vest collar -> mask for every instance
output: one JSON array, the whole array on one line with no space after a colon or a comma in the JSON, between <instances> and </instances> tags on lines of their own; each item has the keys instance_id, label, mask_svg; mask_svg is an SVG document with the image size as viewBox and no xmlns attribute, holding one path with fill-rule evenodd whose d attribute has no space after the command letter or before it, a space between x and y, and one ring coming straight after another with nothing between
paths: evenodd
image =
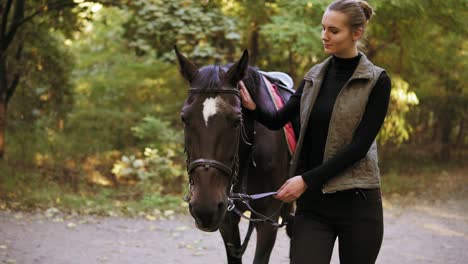
<instances>
[{"instance_id":1,"label":"vest collar","mask_svg":"<svg viewBox=\"0 0 468 264\"><path fill-rule=\"evenodd\" d=\"M371 61L367 59L367 57L361 52L358 53L362 55L355 70L349 80L360 79L373 79L373 65ZM322 62L323 63L318 64L314 67L306 74L305 79L310 80L315 79L319 77L323 77L328 66L331 61L332 55Z\"/></svg>"}]
</instances>

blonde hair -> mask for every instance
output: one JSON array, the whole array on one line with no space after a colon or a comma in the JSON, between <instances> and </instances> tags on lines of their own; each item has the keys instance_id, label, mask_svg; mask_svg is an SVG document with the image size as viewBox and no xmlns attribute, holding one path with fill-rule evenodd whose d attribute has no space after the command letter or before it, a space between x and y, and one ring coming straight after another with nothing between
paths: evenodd
<instances>
[{"instance_id":1,"label":"blonde hair","mask_svg":"<svg viewBox=\"0 0 468 264\"><path fill-rule=\"evenodd\" d=\"M353 31L361 27L364 31L368 21L371 19L374 13L373 8L366 1L362 0L336 0L327 7L327 10L340 12L344 14L348 17L348 22L350 26Z\"/></svg>"}]
</instances>

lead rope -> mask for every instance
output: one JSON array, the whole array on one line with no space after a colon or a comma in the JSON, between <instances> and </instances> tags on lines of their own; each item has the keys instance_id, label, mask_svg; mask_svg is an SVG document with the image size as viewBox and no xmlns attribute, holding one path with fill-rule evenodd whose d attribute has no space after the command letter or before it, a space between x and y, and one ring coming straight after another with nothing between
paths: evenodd
<instances>
[{"instance_id":1,"label":"lead rope","mask_svg":"<svg viewBox=\"0 0 468 264\"><path fill-rule=\"evenodd\" d=\"M277 192L264 192L266 193L261 193L253 195L244 194L242 193L234 193L228 198L229 202L228 211L233 211L241 217L249 221L254 222L267 222L271 224L276 228L280 228L287 224L284 219L279 223L273 220L273 217L280 212L284 204L282 201L278 210L277 210L270 216L266 216L253 209L251 205L250 206L250 201L260 199L271 196L277 194ZM254 218L245 216L240 210L236 208L234 200L242 201L240 202L244 203L251 212L251 213L256 215L261 218Z\"/></svg>"}]
</instances>

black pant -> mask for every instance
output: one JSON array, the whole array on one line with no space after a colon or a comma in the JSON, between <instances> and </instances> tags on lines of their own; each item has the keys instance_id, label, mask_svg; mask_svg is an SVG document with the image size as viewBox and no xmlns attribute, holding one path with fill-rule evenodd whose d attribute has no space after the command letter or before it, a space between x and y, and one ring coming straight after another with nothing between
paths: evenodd
<instances>
[{"instance_id":1,"label":"black pant","mask_svg":"<svg viewBox=\"0 0 468 264\"><path fill-rule=\"evenodd\" d=\"M375 263L381 246L383 235L383 215L380 189L353 189L329 194L315 193L307 195L308 208L302 208L299 204L294 218L293 235L291 242L291 264L322 264L330 262L336 237L338 238L340 264L366 264Z\"/></svg>"}]
</instances>

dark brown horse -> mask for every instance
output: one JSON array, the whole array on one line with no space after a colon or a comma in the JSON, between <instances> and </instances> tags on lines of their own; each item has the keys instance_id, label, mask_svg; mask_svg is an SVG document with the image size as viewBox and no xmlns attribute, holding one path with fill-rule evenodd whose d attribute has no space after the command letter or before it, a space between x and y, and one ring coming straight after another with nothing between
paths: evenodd
<instances>
[{"instance_id":1,"label":"dark brown horse","mask_svg":"<svg viewBox=\"0 0 468 264\"><path fill-rule=\"evenodd\" d=\"M241 59L232 65L225 66L209 65L199 69L176 49L181 74L190 84L188 95L181 112L181 118L184 124L185 146L190 184L188 199L190 212L200 230L211 232L219 229L223 238L229 263L242 263L242 255L245 249L246 243L242 246L239 228L240 215L228 210L229 196L233 192L250 194L275 191L286 181L290 157L284 137L283 131L272 131L255 121L253 113L241 107L238 84L242 79L255 102L266 108L274 107L267 93L264 80L257 70L248 66L248 54L245 50ZM268 222L250 222L246 239L250 237L251 230L255 227L257 234L257 244L253 263L268 263L278 230ZM281 202L270 197L252 201L251 206L260 213L271 217L276 222L281 214L278 210L281 206ZM290 211L291 205L284 205L281 210L284 216ZM235 207L243 211L248 210L243 203L236 203ZM258 215L252 214L253 219Z\"/></svg>"}]
</instances>

